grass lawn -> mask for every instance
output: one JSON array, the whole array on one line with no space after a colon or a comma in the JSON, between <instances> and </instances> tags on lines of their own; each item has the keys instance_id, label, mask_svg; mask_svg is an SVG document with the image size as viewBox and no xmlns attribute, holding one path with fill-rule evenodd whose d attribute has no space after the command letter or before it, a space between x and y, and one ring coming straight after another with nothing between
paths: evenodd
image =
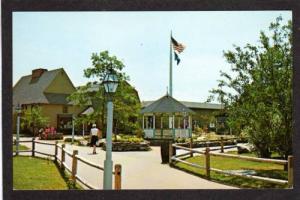
<instances>
[{"instance_id":1,"label":"grass lawn","mask_svg":"<svg viewBox=\"0 0 300 200\"><path fill-rule=\"evenodd\" d=\"M211 160L210 167L225 170L250 170L255 171L255 175L285 180L287 180L287 171L283 170L284 166L282 165L249 161L232 158L228 158L211 156L210 158ZM287 186L265 182L263 181L253 180L246 178L231 176L219 173L213 172L211 170L211 180L222 183L239 187L244 188L287 188ZM185 165L187 164L177 162L174 166L178 168L201 177L206 178L205 170L199 169L191 166ZM197 156L190 158L184 159L188 162L197 164L205 167L205 158L202 154L201 156Z\"/></svg>"},{"instance_id":2,"label":"grass lawn","mask_svg":"<svg viewBox=\"0 0 300 200\"><path fill-rule=\"evenodd\" d=\"M19 145L19 150L29 150L29 148L25 146L21 145ZM17 151L16 150L16 145L13 145L13 152Z\"/></svg>"},{"instance_id":3,"label":"grass lawn","mask_svg":"<svg viewBox=\"0 0 300 200\"><path fill-rule=\"evenodd\" d=\"M69 181L69 177L65 173L60 171L54 163L53 161L49 161L45 159L40 158L36 158L21 156L13 157L13 188L19 190L58 190L79 189L83 189L77 185L74 187Z\"/></svg>"},{"instance_id":4,"label":"grass lawn","mask_svg":"<svg viewBox=\"0 0 300 200\"><path fill-rule=\"evenodd\" d=\"M236 151L229 151L225 153L231 154L245 156L253 157L257 157L257 155L253 152L238 154L238 152ZM274 152L272 152L271 158L274 159L282 159L278 153Z\"/></svg>"}]
</instances>

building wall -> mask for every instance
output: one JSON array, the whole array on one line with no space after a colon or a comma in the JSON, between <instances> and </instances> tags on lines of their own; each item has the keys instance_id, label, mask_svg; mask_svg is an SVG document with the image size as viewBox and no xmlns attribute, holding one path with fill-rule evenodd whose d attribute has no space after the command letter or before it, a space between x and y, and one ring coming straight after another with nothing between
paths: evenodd
<instances>
[{"instance_id":1,"label":"building wall","mask_svg":"<svg viewBox=\"0 0 300 200\"><path fill-rule=\"evenodd\" d=\"M42 110L43 116L44 116L48 117L49 121L49 125L57 128L57 116L58 114L75 114L75 116L83 110L78 106L67 106L67 110L69 110L65 113L63 111L63 109L64 105L42 105Z\"/></svg>"},{"instance_id":2,"label":"building wall","mask_svg":"<svg viewBox=\"0 0 300 200\"><path fill-rule=\"evenodd\" d=\"M57 128L57 122L58 116L59 114L70 115L74 114L76 115L82 111L82 109L78 106L69 105L47 104L36 104L34 105L39 105L42 109L42 115L48 118L49 122L48 124L53 127ZM73 85L71 81L64 70L62 69L56 76L49 86L44 90L44 93L68 94L70 94L76 91L76 89ZM17 119L15 112L13 112L13 131L15 134L16 130L16 117ZM28 110L29 108L30 110L33 105L23 105ZM64 106L67 107L67 112L64 112L63 109Z\"/></svg>"},{"instance_id":3,"label":"building wall","mask_svg":"<svg viewBox=\"0 0 300 200\"><path fill-rule=\"evenodd\" d=\"M38 105L41 107L42 111L42 115L45 117L47 117L49 122L48 123L49 125L55 127L57 130L57 120L58 114L71 114L69 115L75 114L76 117L83 109L78 106L68 105L67 104L67 108L68 112L66 113L63 112L63 106L65 105L41 104L43 105ZM17 120L16 119L17 117L14 111L13 116L13 132L16 133L16 124ZM23 108L23 111L30 109L31 109L32 105L26 105L27 109Z\"/></svg>"}]
</instances>

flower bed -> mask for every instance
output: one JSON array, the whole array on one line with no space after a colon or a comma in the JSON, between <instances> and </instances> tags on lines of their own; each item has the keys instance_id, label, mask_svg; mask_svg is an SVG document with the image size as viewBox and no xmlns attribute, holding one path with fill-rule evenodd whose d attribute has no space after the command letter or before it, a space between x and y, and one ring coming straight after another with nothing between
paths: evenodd
<instances>
[{"instance_id":1,"label":"flower bed","mask_svg":"<svg viewBox=\"0 0 300 200\"><path fill-rule=\"evenodd\" d=\"M119 134L118 136L113 135L112 142L112 151L147 151L151 149L148 141L146 141L142 138L136 137L137 136ZM106 147L105 141L102 146L102 147L105 151Z\"/></svg>"},{"instance_id":2,"label":"flower bed","mask_svg":"<svg viewBox=\"0 0 300 200\"><path fill-rule=\"evenodd\" d=\"M149 142L144 141L142 142L137 143L131 142L113 142L112 145L112 151L147 151L151 149L149 143ZM103 150L107 149L106 148L106 143L103 143Z\"/></svg>"},{"instance_id":3,"label":"flower bed","mask_svg":"<svg viewBox=\"0 0 300 200\"><path fill-rule=\"evenodd\" d=\"M39 139L42 140L59 140L63 139L63 134L61 133L51 133L47 134L40 134Z\"/></svg>"}]
</instances>

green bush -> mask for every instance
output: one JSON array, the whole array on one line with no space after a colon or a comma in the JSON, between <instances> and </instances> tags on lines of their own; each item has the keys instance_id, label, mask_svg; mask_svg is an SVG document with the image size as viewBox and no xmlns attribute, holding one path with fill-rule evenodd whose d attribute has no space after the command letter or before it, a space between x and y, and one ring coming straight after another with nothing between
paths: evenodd
<instances>
[{"instance_id":1,"label":"green bush","mask_svg":"<svg viewBox=\"0 0 300 200\"><path fill-rule=\"evenodd\" d=\"M249 137L247 133L245 131L240 133L240 138L248 138Z\"/></svg>"},{"instance_id":2,"label":"green bush","mask_svg":"<svg viewBox=\"0 0 300 200\"><path fill-rule=\"evenodd\" d=\"M144 138L144 131L142 129L138 129L134 131L134 134L139 138Z\"/></svg>"},{"instance_id":3,"label":"green bush","mask_svg":"<svg viewBox=\"0 0 300 200\"><path fill-rule=\"evenodd\" d=\"M192 137L195 141L199 136L200 135L194 134L192 133Z\"/></svg>"},{"instance_id":4,"label":"green bush","mask_svg":"<svg viewBox=\"0 0 300 200\"><path fill-rule=\"evenodd\" d=\"M64 142L72 142L72 138L66 138L65 137Z\"/></svg>"},{"instance_id":5,"label":"green bush","mask_svg":"<svg viewBox=\"0 0 300 200\"><path fill-rule=\"evenodd\" d=\"M61 133L56 133L54 134L41 134L39 138L41 139L39 140L59 140L63 139L63 134Z\"/></svg>"},{"instance_id":6,"label":"green bush","mask_svg":"<svg viewBox=\"0 0 300 200\"><path fill-rule=\"evenodd\" d=\"M186 141L186 139L184 138L179 138L181 137L177 138L176 138L175 142L178 143L185 143Z\"/></svg>"},{"instance_id":7,"label":"green bush","mask_svg":"<svg viewBox=\"0 0 300 200\"><path fill-rule=\"evenodd\" d=\"M128 141L132 143L139 143L143 142L143 139L141 138L129 138Z\"/></svg>"},{"instance_id":8,"label":"green bush","mask_svg":"<svg viewBox=\"0 0 300 200\"><path fill-rule=\"evenodd\" d=\"M194 131L196 134L200 134L204 133L203 129L199 127L196 127L194 130Z\"/></svg>"},{"instance_id":9,"label":"green bush","mask_svg":"<svg viewBox=\"0 0 300 200\"><path fill-rule=\"evenodd\" d=\"M117 137L117 141L114 135L112 139L113 142L125 142L136 143L140 143L144 141L144 139L142 138L140 138L136 136L130 135L118 134Z\"/></svg>"}]
</instances>

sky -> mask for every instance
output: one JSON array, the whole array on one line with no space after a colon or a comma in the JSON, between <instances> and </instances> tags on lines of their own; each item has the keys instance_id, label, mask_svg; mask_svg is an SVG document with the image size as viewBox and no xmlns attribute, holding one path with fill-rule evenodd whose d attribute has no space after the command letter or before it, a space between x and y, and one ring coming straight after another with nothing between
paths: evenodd
<instances>
[{"instance_id":1,"label":"sky","mask_svg":"<svg viewBox=\"0 0 300 200\"><path fill-rule=\"evenodd\" d=\"M185 44L186 48L179 56L181 61L178 66L173 60L173 97L181 101L206 102L210 90L216 87L220 78L220 70L230 73L230 67L223 56L223 51L233 50L233 45L244 46L248 43L253 44L258 44L260 30L268 32L268 25L281 15L285 23L292 18L292 12L288 11L232 11L222 12L218 11L150 12L111 12L104 11L100 12L13 12L13 85L23 76L31 74L32 70L38 68L55 69L63 67L75 86L80 86L97 79L88 79L83 76L83 70L92 66L91 55L106 50L112 55L114 55L125 64L124 72L130 77L129 83L136 88L142 101L155 100L166 94L169 86L169 76L170 32L178 42Z\"/></svg>"}]
</instances>

